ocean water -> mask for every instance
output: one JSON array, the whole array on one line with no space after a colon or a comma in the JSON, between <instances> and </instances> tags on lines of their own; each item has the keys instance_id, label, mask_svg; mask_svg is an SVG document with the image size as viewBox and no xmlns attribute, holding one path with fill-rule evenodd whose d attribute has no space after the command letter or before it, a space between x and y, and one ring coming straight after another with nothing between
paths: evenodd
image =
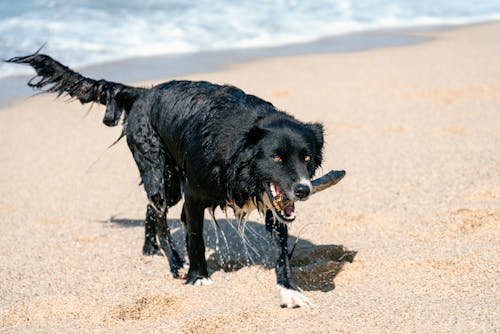
<instances>
[{"instance_id":1,"label":"ocean water","mask_svg":"<svg viewBox=\"0 0 500 334\"><path fill-rule=\"evenodd\" d=\"M276 46L312 41L328 36L388 28L399 28L432 25L453 25L480 22L500 19L500 0L317 0L311 1L279 0L272 1L256 0L202 0L192 1L170 0L46 0L14 1L0 0L0 59L7 59L14 56L32 53L44 45L43 51L74 67L84 66L139 57ZM26 67L0 63L0 78L20 74L33 73Z\"/></svg>"}]
</instances>

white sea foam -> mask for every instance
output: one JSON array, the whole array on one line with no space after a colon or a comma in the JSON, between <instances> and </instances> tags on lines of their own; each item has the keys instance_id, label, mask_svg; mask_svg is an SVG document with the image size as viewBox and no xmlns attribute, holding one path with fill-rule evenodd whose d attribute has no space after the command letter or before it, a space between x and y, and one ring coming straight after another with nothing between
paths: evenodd
<instances>
[{"instance_id":1,"label":"white sea foam","mask_svg":"<svg viewBox=\"0 0 500 334\"><path fill-rule=\"evenodd\" d=\"M127 1L109 0L68 1L62 0L37 0L37 1L0 2L0 58L4 59L33 52L46 42L45 52L74 67L135 57L214 50L220 50L276 46L294 43L311 41L327 36L378 29L433 25L461 24L500 19L500 0L479 1L469 0L385 0L334 0L297 1L289 0L266 1L260 0L216 1L202 0L190 2L178 0L131 0ZM32 73L26 68L9 64L0 64L0 78L15 74Z\"/></svg>"}]
</instances>

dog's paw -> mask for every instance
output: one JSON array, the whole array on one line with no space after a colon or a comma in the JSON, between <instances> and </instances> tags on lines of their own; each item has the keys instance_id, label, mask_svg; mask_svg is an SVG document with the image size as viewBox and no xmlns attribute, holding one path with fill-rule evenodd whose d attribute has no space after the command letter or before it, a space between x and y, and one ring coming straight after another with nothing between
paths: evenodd
<instances>
[{"instance_id":1,"label":"dog's paw","mask_svg":"<svg viewBox=\"0 0 500 334\"><path fill-rule=\"evenodd\" d=\"M280 300L280 306L283 308L311 307L315 306L308 298L299 291L286 288L281 285L277 286L279 292Z\"/></svg>"},{"instance_id":2,"label":"dog's paw","mask_svg":"<svg viewBox=\"0 0 500 334\"><path fill-rule=\"evenodd\" d=\"M183 265L177 268L175 268L172 270L171 271L174 279L185 279L188 277L188 273L189 267L188 265L184 263Z\"/></svg>"},{"instance_id":3,"label":"dog's paw","mask_svg":"<svg viewBox=\"0 0 500 334\"><path fill-rule=\"evenodd\" d=\"M209 278L199 278L201 279L197 279L193 284L195 286L205 286L212 285L214 281Z\"/></svg>"},{"instance_id":4,"label":"dog's paw","mask_svg":"<svg viewBox=\"0 0 500 334\"><path fill-rule=\"evenodd\" d=\"M186 282L187 285L200 286L207 286L213 284L213 282L210 278L203 275L198 274L198 275L190 273L188 273L188 276Z\"/></svg>"}]
</instances>

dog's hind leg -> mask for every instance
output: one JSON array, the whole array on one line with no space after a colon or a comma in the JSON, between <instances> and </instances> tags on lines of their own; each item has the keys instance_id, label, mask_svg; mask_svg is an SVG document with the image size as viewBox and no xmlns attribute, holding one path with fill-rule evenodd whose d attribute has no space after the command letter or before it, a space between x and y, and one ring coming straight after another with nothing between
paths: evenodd
<instances>
[{"instance_id":1,"label":"dog's hind leg","mask_svg":"<svg viewBox=\"0 0 500 334\"><path fill-rule=\"evenodd\" d=\"M154 207L148 204L147 209L145 227L145 240L143 248L143 255L163 255L160 250L160 246L166 256L167 256L171 272L174 278L185 278L186 274L181 272L184 267L184 261L180 256L175 248L167 221L166 212L160 216ZM160 244L158 246L157 236Z\"/></svg>"},{"instance_id":2,"label":"dog's hind leg","mask_svg":"<svg viewBox=\"0 0 500 334\"><path fill-rule=\"evenodd\" d=\"M185 278L185 273L181 272L184 267L184 260L180 256L175 248L170 231L167 220L166 214L159 216L152 206L148 204L148 216L150 215L154 217L154 220L156 225L157 233L161 248L164 252L167 257L169 262L170 270L174 278ZM146 239L147 242L147 236Z\"/></svg>"},{"instance_id":3,"label":"dog's hind leg","mask_svg":"<svg viewBox=\"0 0 500 334\"><path fill-rule=\"evenodd\" d=\"M304 306L312 306L312 304L307 297L302 294L294 282L290 265L288 251L288 230L286 224L276 221L271 211L267 210L265 219L266 225L266 230L271 233L271 243L275 259L275 270L277 278L277 285L280 297L280 307L294 308Z\"/></svg>"},{"instance_id":4,"label":"dog's hind leg","mask_svg":"<svg viewBox=\"0 0 500 334\"><path fill-rule=\"evenodd\" d=\"M186 227L186 243L190 265L187 277L186 284L199 285L210 285L212 282L208 276L207 264L205 256L205 248L203 236L204 206L197 200L189 196L189 191L185 190L185 201L182 214L182 219L185 223Z\"/></svg>"},{"instance_id":5,"label":"dog's hind leg","mask_svg":"<svg viewBox=\"0 0 500 334\"><path fill-rule=\"evenodd\" d=\"M147 208L145 227L145 240L143 248L143 253L147 255L161 254L156 237L161 235L165 235L165 228L163 228L164 233L160 233L160 218L166 216L168 204L165 188L166 184L165 180L170 174L165 172L170 169L166 164L166 152L158 135L152 127L148 118L148 106L139 99L130 114L125 130L126 134L127 142L140 173L141 179L149 201L150 203ZM171 252L166 252L167 256Z\"/></svg>"},{"instance_id":6,"label":"dog's hind leg","mask_svg":"<svg viewBox=\"0 0 500 334\"><path fill-rule=\"evenodd\" d=\"M158 227L158 223L157 221L158 217L154 208L150 205L147 206L145 224L145 239L143 247L143 255L162 255L157 241Z\"/></svg>"},{"instance_id":7,"label":"dog's hind leg","mask_svg":"<svg viewBox=\"0 0 500 334\"><path fill-rule=\"evenodd\" d=\"M175 246L171 236L167 218L167 211L161 215L157 214L153 208L154 207L149 206L155 215L156 228L161 248L167 256L169 262L170 270L174 278L186 278L186 272L184 272L185 261L181 257L175 248ZM166 154L165 179L165 194L167 207L170 207L176 204L181 199L180 178L179 174L173 163L173 161L168 154Z\"/></svg>"},{"instance_id":8,"label":"dog's hind leg","mask_svg":"<svg viewBox=\"0 0 500 334\"><path fill-rule=\"evenodd\" d=\"M150 203L159 214L164 214L167 209L165 190L166 152L160 138L150 123L148 111L150 107L143 100L138 100L131 111L126 126L126 134L127 142L140 173L141 179L148 197Z\"/></svg>"}]
</instances>

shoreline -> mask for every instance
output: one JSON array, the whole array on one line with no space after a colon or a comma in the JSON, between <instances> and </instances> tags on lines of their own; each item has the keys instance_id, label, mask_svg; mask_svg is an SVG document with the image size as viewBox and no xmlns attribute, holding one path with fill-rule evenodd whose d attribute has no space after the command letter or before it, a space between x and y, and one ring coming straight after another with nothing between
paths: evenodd
<instances>
[{"instance_id":1,"label":"shoreline","mask_svg":"<svg viewBox=\"0 0 500 334\"><path fill-rule=\"evenodd\" d=\"M480 24L488 24L496 21L455 25L435 25L388 29L382 29L331 36L309 42L283 45L274 47L239 49L153 56L131 58L81 67L73 68L78 72L88 77L97 79L104 78L110 81L130 83L158 81L163 79L222 70L231 66L265 58L297 56L309 54L342 53L357 52L380 48L404 46L424 42L430 39L426 34ZM26 85L32 75L15 75L0 79L0 110L19 99L30 97L36 93ZM72 68L71 64L63 64ZM52 55L57 61L57 55Z\"/></svg>"}]
</instances>

